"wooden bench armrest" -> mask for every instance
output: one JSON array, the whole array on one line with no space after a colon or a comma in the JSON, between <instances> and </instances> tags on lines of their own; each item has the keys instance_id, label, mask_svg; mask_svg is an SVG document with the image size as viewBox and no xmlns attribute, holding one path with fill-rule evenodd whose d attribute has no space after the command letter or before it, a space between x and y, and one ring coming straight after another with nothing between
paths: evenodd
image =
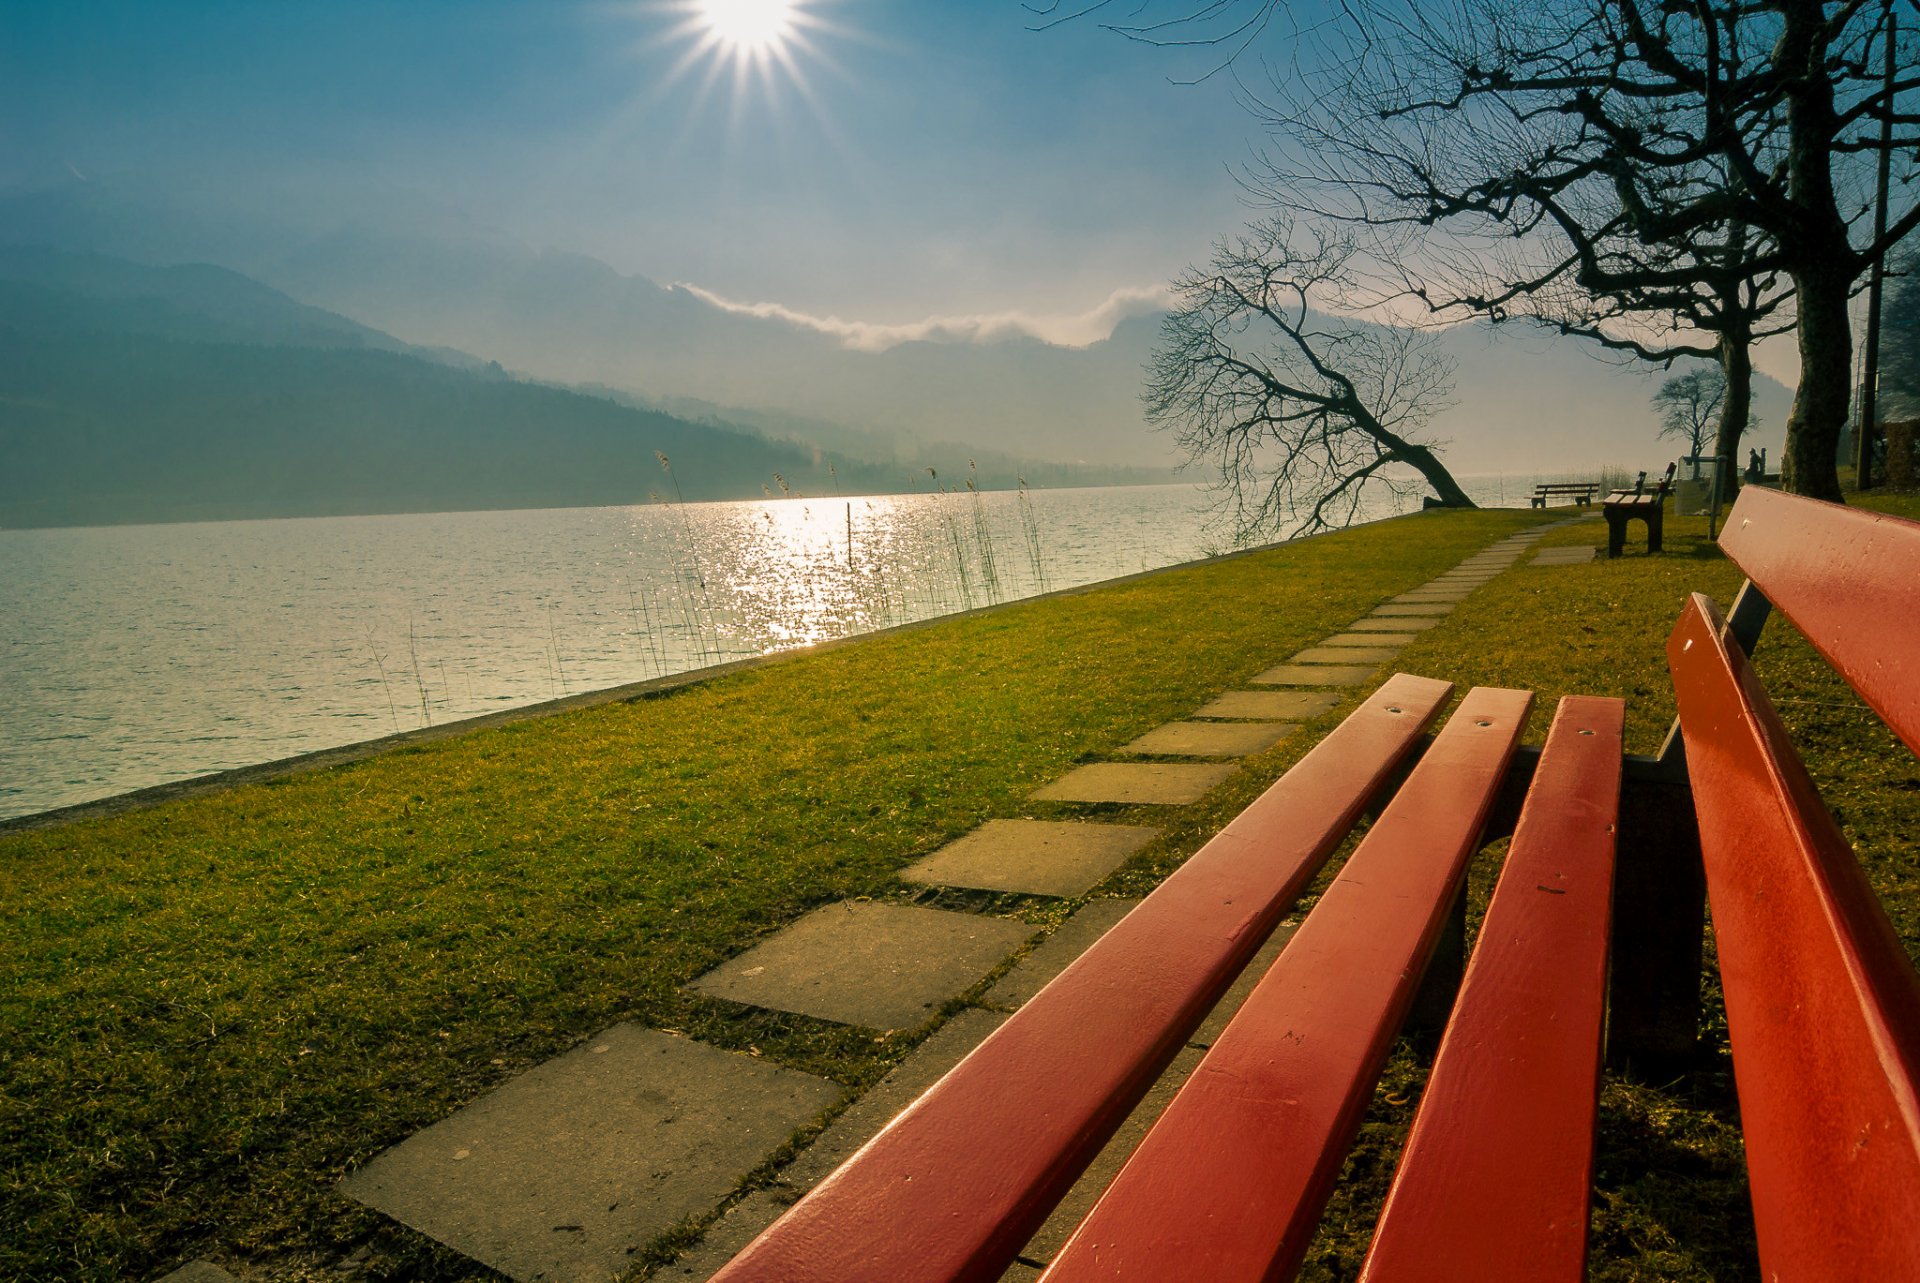
<instances>
[{"instance_id":1,"label":"wooden bench armrest","mask_svg":"<svg viewBox=\"0 0 1920 1283\"><path fill-rule=\"evenodd\" d=\"M1772 1279L1920 1279L1920 979L1738 645L1728 645L1722 619L1711 601L1695 594L1669 641L1668 651L1697 814L1739 1096L1763 1274Z\"/></svg>"},{"instance_id":2,"label":"wooden bench armrest","mask_svg":"<svg viewBox=\"0 0 1920 1283\"><path fill-rule=\"evenodd\" d=\"M1581 1280L1585 1278L1592 1161L1605 1008L1615 839L1621 787L1624 702L1615 699L1570 696L1560 702L1366 1260L1361 1283L1478 1279Z\"/></svg>"},{"instance_id":3,"label":"wooden bench armrest","mask_svg":"<svg viewBox=\"0 0 1920 1283\"><path fill-rule=\"evenodd\" d=\"M1752 486L1743 487L1719 539L1720 545L1914 752L1920 753L1920 586L1920 523Z\"/></svg>"},{"instance_id":4,"label":"wooden bench armrest","mask_svg":"<svg viewBox=\"0 0 1920 1283\"><path fill-rule=\"evenodd\" d=\"M1452 693L1451 683L1397 674L1130 913L944 1077L714 1276L714 1283L886 1283L997 1279L1209 1011L1416 743Z\"/></svg>"},{"instance_id":5,"label":"wooden bench armrest","mask_svg":"<svg viewBox=\"0 0 1920 1283\"><path fill-rule=\"evenodd\" d=\"M1530 692L1478 688L1467 696L1268 972L1043 1276L1044 1283L1081 1283L1118 1278L1246 1283L1289 1276L1306 1249L1393 1039L1413 999L1506 771L1531 703Z\"/></svg>"}]
</instances>

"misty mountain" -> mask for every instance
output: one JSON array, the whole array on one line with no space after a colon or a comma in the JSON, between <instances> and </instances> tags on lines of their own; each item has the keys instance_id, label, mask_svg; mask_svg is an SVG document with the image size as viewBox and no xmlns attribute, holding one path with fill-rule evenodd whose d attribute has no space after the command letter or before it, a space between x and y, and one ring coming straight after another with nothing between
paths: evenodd
<instances>
[{"instance_id":1,"label":"misty mountain","mask_svg":"<svg viewBox=\"0 0 1920 1283\"><path fill-rule=\"evenodd\" d=\"M0 239L37 235L73 247L225 262L296 297L414 343L475 352L542 380L601 385L655 407L707 406L695 416L809 426L767 435L797 436L913 466L940 441L959 441L1033 468L1038 460L1081 461L1119 467L1164 468L1179 461L1172 438L1145 425L1138 398L1144 366L1158 336L1157 317L1128 318L1100 343L1070 348L1019 335L983 342L919 340L878 351L851 350L837 338L787 320L729 311L688 290L621 273L585 255L538 252L505 237L415 214L387 230L360 224L306 228L230 214L218 225L172 210L149 210L88 184L0 200ZM1647 403L1665 373L1597 358L1594 346L1517 326L1470 324L1445 331L1440 341L1457 363L1455 403L1431 425L1456 473L1579 470L1610 464L1646 468L1673 455ZM1778 443L1788 410L1786 388L1756 377L1757 445Z\"/></svg>"},{"instance_id":2,"label":"misty mountain","mask_svg":"<svg viewBox=\"0 0 1920 1283\"><path fill-rule=\"evenodd\" d=\"M898 488L898 471L554 387L522 382L458 353L458 364L215 267L148 268L98 255L68 255L15 248L0 249L0 525L16 526L642 502L652 490L674 493L653 452L666 452L687 499L755 496L779 472L798 490Z\"/></svg>"}]
</instances>

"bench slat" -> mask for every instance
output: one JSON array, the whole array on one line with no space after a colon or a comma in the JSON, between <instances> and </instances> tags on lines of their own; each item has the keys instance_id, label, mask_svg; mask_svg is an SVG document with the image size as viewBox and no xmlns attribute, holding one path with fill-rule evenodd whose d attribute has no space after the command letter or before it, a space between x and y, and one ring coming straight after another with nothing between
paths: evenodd
<instances>
[{"instance_id":1,"label":"bench slat","mask_svg":"<svg viewBox=\"0 0 1920 1283\"><path fill-rule=\"evenodd\" d=\"M1718 543L1914 752L1920 753L1920 648L1913 639L1920 634L1920 523L1748 485L1742 489Z\"/></svg>"},{"instance_id":2,"label":"bench slat","mask_svg":"<svg viewBox=\"0 0 1920 1283\"><path fill-rule=\"evenodd\" d=\"M1590 1186L1605 1002L1615 828L1621 787L1623 701L1570 696L1561 700L1361 1275L1364 1283L1473 1279L1582 1280L1585 1276Z\"/></svg>"},{"instance_id":3,"label":"bench slat","mask_svg":"<svg viewBox=\"0 0 1920 1283\"><path fill-rule=\"evenodd\" d=\"M1290 1277L1314 1231L1325 1199L1453 903L1531 705L1531 693L1480 688L1470 692L1283 952L1044 1276L1043 1283L1080 1283L1094 1279L1249 1281Z\"/></svg>"},{"instance_id":4,"label":"bench slat","mask_svg":"<svg viewBox=\"0 0 1920 1283\"><path fill-rule=\"evenodd\" d=\"M1742 653L1724 641L1722 620L1711 600L1694 595L1667 645L1695 799L1735 1068L1763 1272L1771 1279L1920 1280L1920 978ZM1793 512L1768 502L1745 509L1747 519L1768 539L1784 537L1774 515Z\"/></svg>"},{"instance_id":5,"label":"bench slat","mask_svg":"<svg viewBox=\"0 0 1920 1283\"><path fill-rule=\"evenodd\" d=\"M1422 735L1452 692L1451 683L1397 674L1120 922L941 1080L714 1276L715 1283L874 1283L996 1279L1184 1043Z\"/></svg>"}]
</instances>

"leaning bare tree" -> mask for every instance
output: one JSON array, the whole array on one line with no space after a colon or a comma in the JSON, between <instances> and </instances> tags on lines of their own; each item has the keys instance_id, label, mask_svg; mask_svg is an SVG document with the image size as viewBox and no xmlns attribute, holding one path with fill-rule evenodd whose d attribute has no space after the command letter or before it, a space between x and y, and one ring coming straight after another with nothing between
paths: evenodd
<instances>
[{"instance_id":1,"label":"leaning bare tree","mask_svg":"<svg viewBox=\"0 0 1920 1283\"><path fill-rule=\"evenodd\" d=\"M1444 507L1474 507L1422 435L1427 420L1446 403L1452 370L1429 336L1417 330L1331 315L1321 309L1353 293L1351 241L1305 236L1286 219L1270 219L1217 246L1208 268L1192 270L1172 282L1175 298L1154 357L1145 398L1150 421L1173 429L1191 461L1205 463L1217 471L1238 540L1263 533L1301 534L1351 523L1369 488L1407 495L1424 485Z\"/></svg>"}]
</instances>

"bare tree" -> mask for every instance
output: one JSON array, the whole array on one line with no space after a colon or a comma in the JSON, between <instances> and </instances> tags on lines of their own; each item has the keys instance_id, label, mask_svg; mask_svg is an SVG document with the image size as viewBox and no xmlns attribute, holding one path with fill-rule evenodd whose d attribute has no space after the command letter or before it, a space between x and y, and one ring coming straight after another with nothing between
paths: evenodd
<instances>
[{"instance_id":1,"label":"bare tree","mask_svg":"<svg viewBox=\"0 0 1920 1283\"><path fill-rule=\"evenodd\" d=\"M1848 302L1859 278L1920 222L1919 204L1879 231L1871 219L1871 161L1883 152L1895 159L1899 184L1920 176L1920 75L1909 50L1884 82L1877 63L1891 3L1856 0L1345 0L1313 28L1286 31L1297 53L1291 67L1270 67L1258 106L1276 136L1265 193L1284 206L1382 232L1383 255L1417 278L1446 280L1449 267L1483 268L1504 250L1550 265L1558 243L1570 283L1602 295L1610 289L1661 324L1688 325L1667 291L1705 286L1707 296L1775 273L1791 282L1802 373L1789 425L1785 470L1794 489L1838 500L1835 455L1851 392ZM1112 26L1135 40L1201 46L1231 69L1293 12L1285 0L1136 0ZM1466 306L1490 297L1469 287L1435 301ZM1110 7L1098 0L1058 18ZM1509 282L1522 287L1540 278L1522 273Z\"/></svg>"},{"instance_id":2,"label":"bare tree","mask_svg":"<svg viewBox=\"0 0 1920 1283\"><path fill-rule=\"evenodd\" d=\"M1706 367L1667 379L1650 399L1661 419L1660 437L1677 437L1686 443L1688 455L1700 456L1715 427L1718 412L1727 395L1727 379L1722 371Z\"/></svg>"},{"instance_id":3,"label":"bare tree","mask_svg":"<svg viewBox=\"0 0 1920 1283\"><path fill-rule=\"evenodd\" d=\"M1275 218L1257 224L1241 237L1220 241L1206 270L1192 270L1173 281L1175 304L1165 321L1144 396L1150 421L1173 428L1189 459L1216 469L1240 539L1264 532L1299 534L1351 523L1369 487L1408 495L1423 482L1443 507L1474 507L1421 434L1432 413L1446 406L1452 369L1427 333L1331 315L1319 309L1352 294L1354 283L1346 271L1355 251L1350 240L1302 236L1290 220Z\"/></svg>"}]
</instances>

